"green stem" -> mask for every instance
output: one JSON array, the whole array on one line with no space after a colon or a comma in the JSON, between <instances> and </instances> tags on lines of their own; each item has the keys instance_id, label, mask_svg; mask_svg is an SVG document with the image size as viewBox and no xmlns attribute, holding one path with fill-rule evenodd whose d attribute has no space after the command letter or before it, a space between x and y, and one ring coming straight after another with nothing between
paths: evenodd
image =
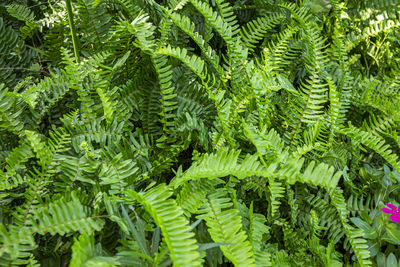
<instances>
[{"instance_id":1,"label":"green stem","mask_svg":"<svg viewBox=\"0 0 400 267\"><path fill-rule=\"evenodd\" d=\"M76 35L73 17L71 2L70 0L66 0L66 3L68 15L69 24L71 32L72 40L73 42L74 52L77 62L80 63L79 50L79 40Z\"/></svg>"}]
</instances>

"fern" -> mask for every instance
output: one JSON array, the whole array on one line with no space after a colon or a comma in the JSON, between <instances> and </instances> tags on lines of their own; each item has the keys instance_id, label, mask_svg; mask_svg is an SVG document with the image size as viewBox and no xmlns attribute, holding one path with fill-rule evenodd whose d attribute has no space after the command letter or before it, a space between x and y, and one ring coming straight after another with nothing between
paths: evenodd
<instances>
[{"instance_id":1,"label":"fern","mask_svg":"<svg viewBox=\"0 0 400 267\"><path fill-rule=\"evenodd\" d=\"M102 227L101 221L98 220L103 216L88 216L88 210L74 197L70 202L61 201L53 202L47 207L40 208L34 211L34 218L41 218L37 220L34 219L30 220L29 225L35 233L43 234L48 233L52 235L58 234L63 235L72 231L78 231L81 233L89 232L92 230L100 231Z\"/></svg>"},{"instance_id":2,"label":"fern","mask_svg":"<svg viewBox=\"0 0 400 267\"><path fill-rule=\"evenodd\" d=\"M399 256L394 225L380 210L386 202L398 206L400 130L399 65L399 0L369 1L308 0L304 1L142 0L16 1L4 0L0 12L0 266L39 266L43 265L98 266L323 266L375 266L394 262Z\"/></svg>"},{"instance_id":3,"label":"fern","mask_svg":"<svg viewBox=\"0 0 400 267\"><path fill-rule=\"evenodd\" d=\"M90 266L117 266L119 265L116 259L109 257L101 256L96 250L94 242L93 234L88 234L86 232L80 235L79 239L75 239L75 242L72 248L72 253L71 266L83 266L81 265Z\"/></svg>"},{"instance_id":4,"label":"fern","mask_svg":"<svg viewBox=\"0 0 400 267\"><path fill-rule=\"evenodd\" d=\"M24 168L24 163L34 156L30 146L26 144L21 144L13 149L5 160L7 164L4 168L5 172L1 171L0 174L0 190L9 190L18 186L24 182L23 177L17 171L18 167Z\"/></svg>"},{"instance_id":5,"label":"fern","mask_svg":"<svg viewBox=\"0 0 400 267\"><path fill-rule=\"evenodd\" d=\"M230 48L231 49L233 48L234 42L233 40L234 30L231 25L227 22L219 15L214 11L212 9L207 3L196 0L190 0L190 1L197 10L208 20L211 25L225 41Z\"/></svg>"},{"instance_id":6,"label":"fern","mask_svg":"<svg viewBox=\"0 0 400 267\"><path fill-rule=\"evenodd\" d=\"M232 205L226 197L226 192L220 191L211 194L207 196L207 200L203 207L198 212L206 221L209 228L210 235L215 242L226 243L230 245L220 247L226 257L236 266L255 266L254 255L250 244L245 233L241 228L241 219L236 209L229 209Z\"/></svg>"},{"instance_id":7,"label":"fern","mask_svg":"<svg viewBox=\"0 0 400 267\"><path fill-rule=\"evenodd\" d=\"M182 210L173 199L170 199L171 194L165 185L161 184L145 193L138 193L132 190L127 192L129 197L140 202L152 216L158 226L160 227L165 239L170 252L171 257L176 266L200 266L201 264L200 254L196 251L197 247L193 238L194 234L190 232L190 227L186 224L188 223L184 216Z\"/></svg>"},{"instance_id":8,"label":"fern","mask_svg":"<svg viewBox=\"0 0 400 267\"><path fill-rule=\"evenodd\" d=\"M356 141L361 143L371 149L372 149L381 156L389 163L393 166L392 167L398 171L398 165L397 161L398 157L396 154L393 154L389 147L382 138L364 131L360 130L352 126L343 130L343 133L348 135L355 139Z\"/></svg>"},{"instance_id":9,"label":"fern","mask_svg":"<svg viewBox=\"0 0 400 267\"><path fill-rule=\"evenodd\" d=\"M352 227L347 223L348 212L346 206L341 190L337 189L333 189L329 191L329 193L332 200L332 204L336 207L341 221L345 230L346 234L358 260L361 266L371 266L371 261L369 260L370 254L368 250L367 251L368 247L364 239L360 238L363 236L363 231Z\"/></svg>"},{"instance_id":10,"label":"fern","mask_svg":"<svg viewBox=\"0 0 400 267\"><path fill-rule=\"evenodd\" d=\"M7 12L12 16L19 20L23 21L32 22L34 19L34 15L29 9L22 5L14 4L6 6Z\"/></svg>"},{"instance_id":11,"label":"fern","mask_svg":"<svg viewBox=\"0 0 400 267\"><path fill-rule=\"evenodd\" d=\"M273 14L273 15L262 17L249 22L242 30L241 34L243 41L249 49L249 50L253 50L256 46L256 44L260 42L263 38L267 31L274 27L277 24L284 18L281 14Z\"/></svg>"},{"instance_id":12,"label":"fern","mask_svg":"<svg viewBox=\"0 0 400 267\"><path fill-rule=\"evenodd\" d=\"M304 173L300 172L304 159L290 158L277 170L280 161L275 161L265 167L260 162L256 160L256 156L252 155L247 155L240 163L239 160L240 151L228 150L225 149L215 154L206 155L198 162L181 175L176 177L171 183L172 186L178 186L189 180L195 180L203 178L211 179L224 176L233 175L241 179L252 176L271 177L283 178L292 183L296 181L304 182L322 186L328 188L335 188L341 175L340 172L335 173L334 168L322 163L315 166L315 163L309 164ZM285 158L289 155L285 153L281 156ZM324 178L321 178L322 173Z\"/></svg>"},{"instance_id":13,"label":"fern","mask_svg":"<svg viewBox=\"0 0 400 267\"><path fill-rule=\"evenodd\" d=\"M171 19L177 26L194 40L201 50L205 58L212 64L213 68L217 71L220 76L224 77L224 72L220 65L220 60L215 51L213 50L199 33L195 32L195 26L193 22L187 17L176 13L171 13Z\"/></svg>"},{"instance_id":14,"label":"fern","mask_svg":"<svg viewBox=\"0 0 400 267\"><path fill-rule=\"evenodd\" d=\"M160 86L161 98L161 107L162 111L159 113L160 117L160 121L163 125L163 131L165 136L169 128L174 126L174 122L170 120L172 120L176 115L172 112L177 108L175 100L176 95L174 92L175 87L171 86L172 82L171 83L172 75L171 77L172 72L171 67L167 62L167 58L164 56L159 56L157 55L153 57L153 63L157 72Z\"/></svg>"}]
</instances>

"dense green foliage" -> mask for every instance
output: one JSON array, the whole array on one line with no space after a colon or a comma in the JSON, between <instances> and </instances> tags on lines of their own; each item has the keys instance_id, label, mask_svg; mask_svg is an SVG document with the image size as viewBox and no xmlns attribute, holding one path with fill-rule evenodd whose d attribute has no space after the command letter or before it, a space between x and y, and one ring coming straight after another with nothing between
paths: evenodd
<instances>
[{"instance_id":1,"label":"dense green foliage","mask_svg":"<svg viewBox=\"0 0 400 267\"><path fill-rule=\"evenodd\" d=\"M3 0L0 13L0 266L244 266L400 266L400 224L393 223L381 210L385 203L400 204L400 135L400 1L390 0L77 0L71 1Z\"/></svg>"}]
</instances>

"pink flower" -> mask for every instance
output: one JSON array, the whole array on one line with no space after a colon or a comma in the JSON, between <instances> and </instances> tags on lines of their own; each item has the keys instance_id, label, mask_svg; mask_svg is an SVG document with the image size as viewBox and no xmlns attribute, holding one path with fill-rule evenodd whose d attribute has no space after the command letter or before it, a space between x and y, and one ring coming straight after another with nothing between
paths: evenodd
<instances>
[{"instance_id":1,"label":"pink flower","mask_svg":"<svg viewBox=\"0 0 400 267\"><path fill-rule=\"evenodd\" d=\"M400 222L400 205L397 209L395 205L388 203L385 205L390 208L382 208L382 210L384 213L393 214L390 217L390 218L393 222L398 223Z\"/></svg>"}]
</instances>

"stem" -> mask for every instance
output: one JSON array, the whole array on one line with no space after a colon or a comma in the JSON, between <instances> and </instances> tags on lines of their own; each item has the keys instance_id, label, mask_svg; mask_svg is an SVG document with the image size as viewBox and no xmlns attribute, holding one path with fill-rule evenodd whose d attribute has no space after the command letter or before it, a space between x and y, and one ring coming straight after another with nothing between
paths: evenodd
<instances>
[{"instance_id":1,"label":"stem","mask_svg":"<svg viewBox=\"0 0 400 267\"><path fill-rule=\"evenodd\" d=\"M76 35L74 24L73 15L72 11L71 0L66 0L66 3L68 15L69 24L71 32L72 40L73 42L74 52L77 62L80 63L79 50L79 40Z\"/></svg>"}]
</instances>

